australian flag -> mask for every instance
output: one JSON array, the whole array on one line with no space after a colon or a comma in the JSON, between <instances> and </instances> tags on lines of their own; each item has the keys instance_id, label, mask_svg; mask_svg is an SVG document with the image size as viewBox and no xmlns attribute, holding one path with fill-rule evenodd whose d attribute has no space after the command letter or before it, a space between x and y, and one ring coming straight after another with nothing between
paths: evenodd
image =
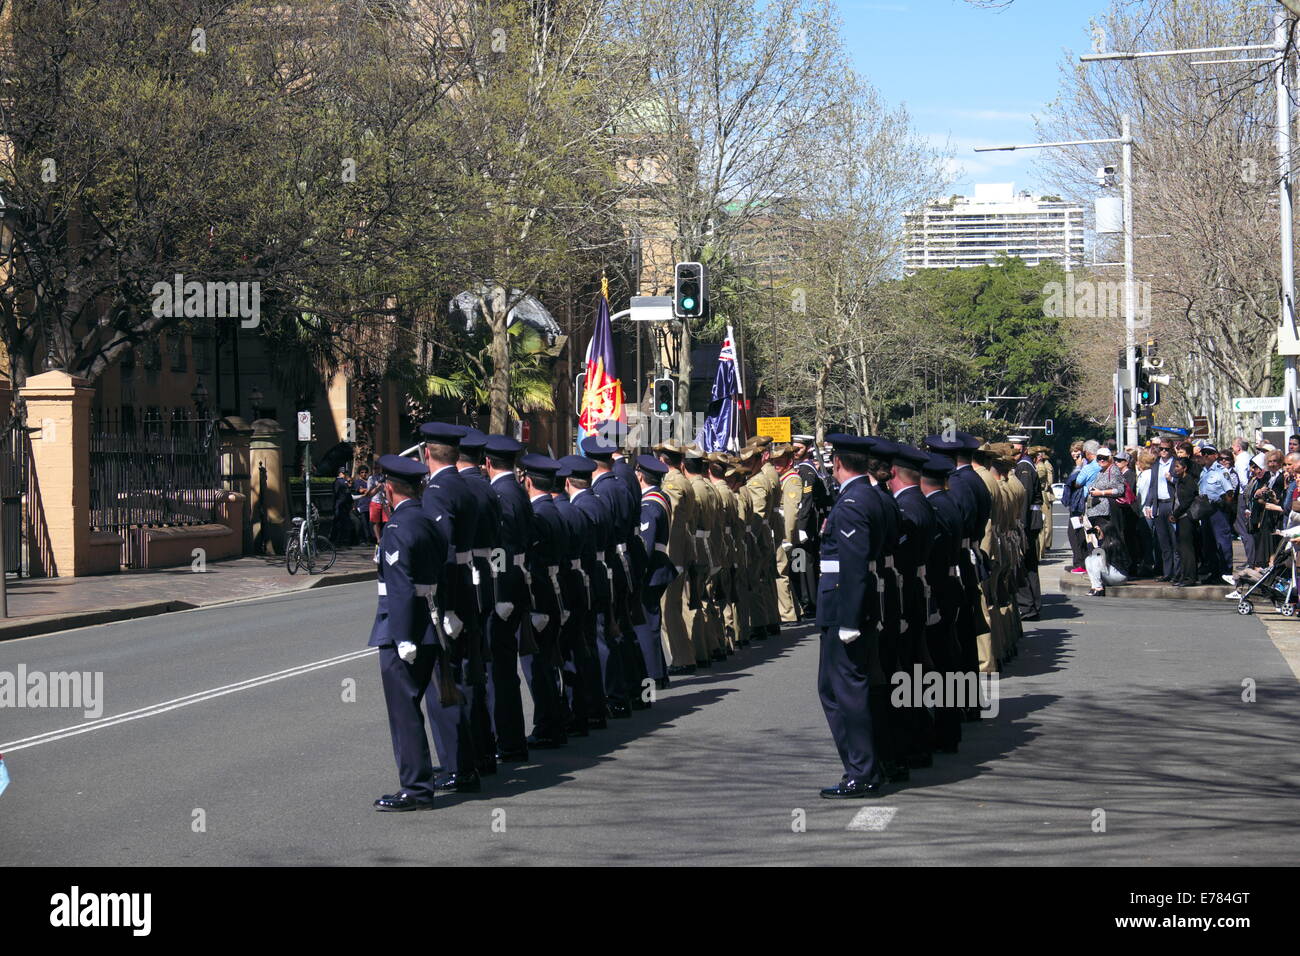
<instances>
[{"instance_id":1,"label":"australian flag","mask_svg":"<svg viewBox=\"0 0 1300 956\"><path fill-rule=\"evenodd\" d=\"M720 351L715 377L712 387L709 414L696 438L696 442L707 452L733 450L736 446L736 408L739 391L739 378L736 366L736 355L732 330L728 325L727 336Z\"/></svg>"}]
</instances>

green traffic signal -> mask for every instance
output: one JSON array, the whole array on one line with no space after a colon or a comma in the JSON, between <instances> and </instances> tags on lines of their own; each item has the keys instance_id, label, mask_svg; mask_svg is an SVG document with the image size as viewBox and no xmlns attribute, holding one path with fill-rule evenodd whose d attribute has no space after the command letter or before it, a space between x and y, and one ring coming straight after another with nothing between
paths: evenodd
<instances>
[{"instance_id":1,"label":"green traffic signal","mask_svg":"<svg viewBox=\"0 0 1300 956\"><path fill-rule=\"evenodd\" d=\"M695 299L689 296L682 299L682 309L685 311L693 311L695 307Z\"/></svg>"}]
</instances>

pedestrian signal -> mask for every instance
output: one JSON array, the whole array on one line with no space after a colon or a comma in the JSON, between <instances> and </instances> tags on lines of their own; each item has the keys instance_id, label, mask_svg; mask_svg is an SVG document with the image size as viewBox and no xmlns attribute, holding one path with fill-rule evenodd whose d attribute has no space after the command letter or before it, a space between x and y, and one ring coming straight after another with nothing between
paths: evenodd
<instances>
[{"instance_id":1,"label":"pedestrian signal","mask_svg":"<svg viewBox=\"0 0 1300 956\"><path fill-rule=\"evenodd\" d=\"M704 266L698 262L678 262L675 268L673 315L678 318L698 318L703 316L706 295Z\"/></svg>"}]
</instances>

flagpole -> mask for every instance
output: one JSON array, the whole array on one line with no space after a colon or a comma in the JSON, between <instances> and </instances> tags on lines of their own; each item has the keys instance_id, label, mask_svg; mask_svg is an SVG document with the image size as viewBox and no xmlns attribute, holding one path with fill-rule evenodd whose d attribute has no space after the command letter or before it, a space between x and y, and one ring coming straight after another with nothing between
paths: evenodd
<instances>
[{"instance_id":1,"label":"flagpole","mask_svg":"<svg viewBox=\"0 0 1300 956\"><path fill-rule=\"evenodd\" d=\"M736 373L738 389L737 405L736 409L738 421L743 420L743 431L748 433L748 417L745 413L744 405L746 393L743 375L744 366L743 347L740 339L735 337L736 357L737 368Z\"/></svg>"}]
</instances>

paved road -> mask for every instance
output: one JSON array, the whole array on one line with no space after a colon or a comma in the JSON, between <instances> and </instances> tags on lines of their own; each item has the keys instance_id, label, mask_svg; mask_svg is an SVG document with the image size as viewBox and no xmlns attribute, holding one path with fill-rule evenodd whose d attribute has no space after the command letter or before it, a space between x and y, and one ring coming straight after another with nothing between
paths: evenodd
<instances>
[{"instance_id":1,"label":"paved road","mask_svg":"<svg viewBox=\"0 0 1300 956\"><path fill-rule=\"evenodd\" d=\"M396 784L375 658L361 646L370 623L373 585L352 585L0 643L0 670L98 670L104 672L104 717L96 724L69 710L0 710L0 744L14 781L0 800L0 865L489 863L856 864L1293 864L1300 844L1300 749L1295 745L1300 686L1259 618L1243 619L1224 606L1046 596L1046 613L1001 684L1000 716L969 729L960 753L913 775L913 784L870 803L821 801L816 792L841 774L814 691L818 638L805 628L672 687L649 712L493 778L481 796L447 796L432 813L392 815L373 812L370 801ZM847 829L863 806L877 808L873 830ZM1245 679L1254 681L1256 701L1241 701ZM1105 833L1093 832L1096 809L1105 809ZM343 700L346 679L355 679L355 703Z\"/></svg>"}]
</instances>

